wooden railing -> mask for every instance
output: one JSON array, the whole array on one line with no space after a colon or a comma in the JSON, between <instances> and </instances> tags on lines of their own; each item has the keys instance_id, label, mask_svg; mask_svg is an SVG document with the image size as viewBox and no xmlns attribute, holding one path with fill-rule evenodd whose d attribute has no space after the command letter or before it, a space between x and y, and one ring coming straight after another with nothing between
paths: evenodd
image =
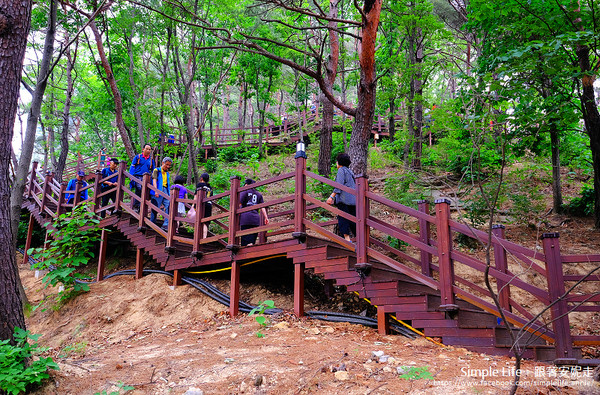
<instances>
[{"instance_id":1,"label":"wooden railing","mask_svg":"<svg viewBox=\"0 0 600 395\"><path fill-rule=\"evenodd\" d=\"M240 178L231 178L230 189L208 198L201 189L191 198L180 199L177 193L165 194L151 185L149 173L139 180L126 171L124 161L119 165L117 186L101 193L99 187L104 180L96 173L94 181L84 188L77 184L76 190L66 191L64 182L58 189L50 174L41 175L34 164L25 194L46 216L54 217L79 204L81 191L88 189L90 209L99 214L108 210L127 213L138 221L140 230L151 229L166 240L166 250L173 250L178 242L191 247L193 257L202 258L203 245L216 242L234 251L240 248L239 237L251 233L259 233L259 243L295 237L301 240L308 235L320 236L356 252L357 264L377 264L403 274L438 292L441 298L440 310L452 311L457 309L457 297L555 344L558 358L573 358L573 345L600 344L600 337L571 333L569 317L574 313L582 314L600 312L600 255L561 255L558 234L543 234L541 251L527 248L506 240L504 226L495 226L489 233L473 228L453 219L450 214L450 200L436 199L432 215L428 201L420 201L417 209L402 205L370 191L367 176L356 176L356 191L307 170L305 157L297 154L295 171L248 186L240 186ZM321 196L307 189L310 184L324 184L356 195L356 217L324 203ZM251 188L263 188L270 191L286 191L259 205L248 208L239 207L239 194ZM270 222L248 230L239 230L239 217L243 212L262 209L268 210ZM490 247L488 260L453 244L459 233L474 239L483 246ZM356 223L356 238L352 243L334 233L335 215L346 218ZM168 213L155 206L150 197L150 191L169 199L171 209ZM176 214L179 201L189 209L193 204L198 212L194 221ZM147 215L151 209L167 219L167 231L151 222ZM498 296L498 306L482 281L487 271ZM100 197L116 191L116 202L100 208ZM192 235L176 234L177 222L195 230ZM213 203L213 214L206 219L203 214L204 202ZM215 232L204 237L202 227L209 222L214 223ZM132 181L142 185L140 198L130 187ZM586 271L576 269L584 263L591 269L596 266L596 271L586 276ZM67 192L75 195L74 203L68 205L63 198ZM132 208L132 201L137 198L141 201L139 212ZM516 292L521 300L530 300L528 308L514 298ZM577 274L564 274L565 267Z\"/></svg>"}]
</instances>

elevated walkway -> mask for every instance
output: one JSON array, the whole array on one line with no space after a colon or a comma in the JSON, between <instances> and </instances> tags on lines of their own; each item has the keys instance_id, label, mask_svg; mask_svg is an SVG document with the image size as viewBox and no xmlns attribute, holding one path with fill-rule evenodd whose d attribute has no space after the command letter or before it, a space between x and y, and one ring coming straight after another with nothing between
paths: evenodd
<instances>
[{"instance_id":1,"label":"elevated walkway","mask_svg":"<svg viewBox=\"0 0 600 395\"><path fill-rule=\"evenodd\" d=\"M542 240L543 254L505 240L503 226L496 226L491 235L451 220L448 199L436 200L433 216L428 202L420 202L417 210L398 204L370 191L366 177L357 177L357 189L353 190L306 170L304 158L299 157L295 171L256 183L251 187L294 192L270 197L268 201L251 209L268 209L270 224L247 230L239 230L239 215L250 208L241 209L238 203L239 193L250 188L241 186L239 178L232 178L230 190L207 198L201 190L191 199L179 199L175 193L167 197L174 208L179 202L199 208L194 221L164 212L152 204L149 191L162 194L151 186L149 173L143 177L141 197L137 197L129 188L131 176L120 164L118 186L102 194L97 186L102 182L99 175L86 187L89 191L88 208L100 216L104 212L102 239L99 254L97 280L103 280L108 227L123 234L137 248L136 277L142 277L145 252L165 270L174 272L174 285L179 285L183 271L226 266L231 267L230 314L238 315L240 268L245 262L258 259L278 257L294 264L294 312L299 316L304 314L304 272L308 270L323 277L330 285L343 286L377 306L378 329L382 333L388 333L390 319L400 320L447 345L461 346L474 351L505 355L521 352L522 356L566 364L577 363L592 365L598 361L582 360L581 346L600 345L600 336L579 333L572 329L569 320L573 313L592 314L600 312L600 274L565 274L565 268L600 263L600 255L561 255L558 234L545 234ZM81 185L73 191L65 191L65 184L56 185L51 175L41 176L35 164L30 176L23 206L31 213L29 235L35 223L51 226L53 218L80 202ZM306 186L309 179L345 190L357 196L357 215L352 216L322 202L322 198L308 192ZM492 257L489 267L475 256L453 246L453 237L460 233L475 238L484 245L491 244ZM336 235L332 229L336 221L322 218L343 216L357 223L356 240L351 243ZM167 219L168 227L166 232L147 218L151 209ZM258 232L258 244L240 247L240 236ZM117 201L101 208L99 202L102 195L114 191ZM213 216L203 219L203 208L206 201L213 202ZM520 299L529 298L535 308L526 308L514 299L514 293L519 293ZM66 205L64 198L66 193L75 193L75 203ZM488 270L493 290L485 288L483 278ZM213 232L204 237L200 229L209 222ZM132 199L141 199L139 212L132 209ZM390 219L400 217L406 218L402 227ZM568 288L583 284L575 293ZM470 276L460 275L468 269Z\"/></svg>"}]
</instances>

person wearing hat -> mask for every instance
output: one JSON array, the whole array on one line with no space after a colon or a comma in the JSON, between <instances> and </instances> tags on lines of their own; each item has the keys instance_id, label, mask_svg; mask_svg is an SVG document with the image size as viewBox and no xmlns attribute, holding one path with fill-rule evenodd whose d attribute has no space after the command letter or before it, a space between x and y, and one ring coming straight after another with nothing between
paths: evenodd
<instances>
[{"instance_id":1,"label":"person wearing hat","mask_svg":"<svg viewBox=\"0 0 600 395\"><path fill-rule=\"evenodd\" d=\"M74 191L78 182L80 185L80 189L88 186L87 182L84 179L85 173L82 169L77 172L76 178L70 180L67 185L66 190L69 191ZM66 204L72 204L74 199L74 193L69 193L65 194ZM86 189L80 192L80 201L88 200L88 190Z\"/></svg>"},{"instance_id":2,"label":"person wearing hat","mask_svg":"<svg viewBox=\"0 0 600 395\"><path fill-rule=\"evenodd\" d=\"M253 188L242 192L239 195L240 206L243 208L260 204L264 202L262 194ZM251 210L240 214L240 226L241 230L249 229L260 226L260 216L257 210ZM241 245L246 246L253 245L256 241L257 237L257 233L251 234L241 236ZM264 207L260 209L265 219L265 225L269 224L269 221L266 209ZM255 181L251 179L245 179L245 185L250 185L255 183Z\"/></svg>"},{"instance_id":3,"label":"person wearing hat","mask_svg":"<svg viewBox=\"0 0 600 395\"><path fill-rule=\"evenodd\" d=\"M130 167L129 172L134 178L131 180L130 187L137 196L141 196L142 187L140 183L145 173L151 173L155 167L155 162L152 156L152 146L147 143L144 146L141 154L136 155L133 159ZM133 210L139 211L140 203L139 199L132 198L133 201L132 206Z\"/></svg>"},{"instance_id":4,"label":"person wearing hat","mask_svg":"<svg viewBox=\"0 0 600 395\"><path fill-rule=\"evenodd\" d=\"M101 193L102 193L117 186L118 176L117 172L117 168L119 164L119 159L113 157L109 163L109 167L102 169L101 174L101 179L106 179L100 184ZM102 196L101 207L107 206L111 199L114 203L116 200L116 190L113 191ZM104 218L105 217L106 211L101 211L101 217Z\"/></svg>"}]
</instances>

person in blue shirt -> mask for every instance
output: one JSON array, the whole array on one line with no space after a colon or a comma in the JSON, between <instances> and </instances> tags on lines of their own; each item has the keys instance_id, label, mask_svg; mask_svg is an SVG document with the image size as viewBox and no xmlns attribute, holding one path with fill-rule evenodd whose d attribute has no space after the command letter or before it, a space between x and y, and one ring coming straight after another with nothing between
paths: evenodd
<instances>
[{"instance_id":1,"label":"person in blue shirt","mask_svg":"<svg viewBox=\"0 0 600 395\"><path fill-rule=\"evenodd\" d=\"M145 173L151 173L155 167L155 163L152 154L152 146L149 144L145 144L142 153L135 156L132 161L129 171L129 173L137 179L141 181ZM142 188L140 183L132 179L129 187L134 191L137 196L141 196L141 192ZM140 204L140 200L134 198L132 206L134 210L139 211Z\"/></svg>"},{"instance_id":2,"label":"person in blue shirt","mask_svg":"<svg viewBox=\"0 0 600 395\"><path fill-rule=\"evenodd\" d=\"M160 168L155 168L152 173L152 183L154 187L164 193L167 197L167 198L160 195L151 190L150 192L152 204L159 208L164 207L163 210L167 215L169 212L169 200L171 183L169 171L173 162L171 158L166 157L162 160L162 164ZM157 218L157 213L155 210L151 210L150 220L155 223ZM165 217L162 226L163 230L166 230L168 223L168 219Z\"/></svg>"},{"instance_id":3,"label":"person in blue shirt","mask_svg":"<svg viewBox=\"0 0 600 395\"><path fill-rule=\"evenodd\" d=\"M101 183L100 188L102 193L111 189L117 186L118 177L117 168L119 164L119 159L113 157L110 161L109 167L102 169L101 174L101 179L107 179ZM116 200L116 190L115 190L102 196L101 207L103 207L109 204L111 199L114 203ZM105 217L106 211L101 211L101 217L104 218Z\"/></svg>"},{"instance_id":4,"label":"person in blue shirt","mask_svg":"<svg viewBox=\"0 0 600 395\"><path fill-rule=\"evenodd\" d=\"M66 190L69 191L74 191L76 188L76 184L79 183L80 185L80 189L88 186L87 182L83 178L85 177L85 173L82 169L77 172L76 178L70 180L67 185ZM66 193L65 196L66 204L70 204L74 203L74 193ZM86 189L80 192L80 201L88 200L88 190ZM70 206L67 211L71 210Z\"/></svg>"}]
</instances>

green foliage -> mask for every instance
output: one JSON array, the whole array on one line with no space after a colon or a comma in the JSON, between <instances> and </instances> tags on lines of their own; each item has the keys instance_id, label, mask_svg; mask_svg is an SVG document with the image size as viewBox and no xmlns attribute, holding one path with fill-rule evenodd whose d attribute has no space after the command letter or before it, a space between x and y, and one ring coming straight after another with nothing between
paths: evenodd
<instances>
[{"instance_id":1,"label":"green foliage","mask_svg":"<svg viewBox=\"0 0 600 395\"><path fill-rule=\"evenodd\" d=\"M396 139L391 143L389 139L386 139L379 141L378 146L382 151L387 152L399 158L403 157L404 149L404 143L401 139Z\"/></svg>"},{"instance_id":2,"label":"green foliage","mask_svg":"<svg viewBox=\"0 0 600 395\"><path fill-rule=\"evenodd\" d=\"M258 147L251 146L245 143L243 143L236 145L232 145L221 148L218 152L218 160L227 163L237 162L244 163L250 160L257 160L260 156Z\"/></svg>"},{"instance_id":3,"label":"green foliage","mask_svg":"<svg viewBox=\"0 0 600 395\"><path fill-rule=\"evenodd\" d=\"M405 372L399 375L399 378L407 380L418 380L423 379L430 380L435 378L428 369L428 366L419 367L413 366L404 366L400 368Z\"/></svg>"},{"instance_id":4,"label":"green foliage","mask_svg":"<svg viewBox=\"0 0 600 395\"><path fill-rule=\"evenodd\" d=\"M218 168L218 163L216 160L212 159L208 159L205 164L205 168L206 172L211 174L216 172Z\"/></svg>"},{"instance_id":5,"label":"green foliage","mask_svg":"<svg viewBox=\"0 0 600 395\"><path fill-rule=\"evenodd\" d=\"M416 201L424 199L426 196L426 191L424 187L415 188L411 188L417 179L416 175L412 173L406 173L402 175L394 175L386 178L384 188L385 196L392 200L407 206L416 207Z\"/></svg>"},{"instance_id":6,"label":"green foliage","mask_svg":"<svg viewBox=\"0 0 600 395\"><path fill-rule=\"evenodd\" d=\"M27 238L27 234L29 223L29 214L24 210L21 214L18 228L17 241L17 247L24 248ZM32 245L36 246L41 244L44 240L45 236L45 231L42 227L34 226L32 237Z\"/></svg>"},{"instance_id":7,"label":"green foliage","mask_svg":"<svg viewBox=\"0 0 600 395\"><path fill-rule=\"evenodd\" d=\"M54 228L49 230L50 238L46 249L41 248L29 249L28 254L40 261L34 265L34 269L49 270L43 279L46 286L50 285L55 286L60 284L65 288L59 292L57 301L61 302L79 292L90 290L88 285L77 281L85 277L76 271L78 267L85 266L94 256L94 246L99 239L99 230L98 225L99 221L92 212L88 211L86 205L79 205L69 214L63 214L54 222Z\"/></svg>"},{"instance_id":8,"label":"green foliage","mask_svg":"<svg viewBox=\"0 0 600 395\"><path fill-rule=\"evenodd\" d=\"M101 391L103 392L97 392L93 394L95 395L117 395L124 394L135 389L135 387L129 385L125 385L123 382L119 381L116 385L118 389L115 391L108 392L105 390Z\"/></svg>"},{"instance_id":9,"label":"green foliage","mask_svg":"<svg viewBox=\"0 0 600 395\"><path fill-rule=\"evenodd\" d=\"M275 307L274 301L270 300L266 300L261 302L258 306L251 310L248 315L250 316L254 316L257 323L262 327L266 327L269 322L268 318L264 315L266 310L271 309ZM264 334L259 331L255 335L260 338L265 336Z\"/></svg>"},{"instance_id":10,"label":"green foliage","mask_svg":"<svg viewBox=\"0 0 600 395\"><path fill-rule=\"evenodd\" d=\"M41 335L32 335L29 331L25 331L19 328L15 328L13 337L16 344L11 345L9 340L0 340L0 390L6 391L7 393L15 395L26 391L28 386L32 384L38 384L43 380L49 377L47 370L52 369L59 370L58 366L50 357L46 358L41 357L35 360L32 359L47 350L38 346L37 340ZM30 345L27 339L31 339L34 343Z\"/></svg>"},{"instance_id":11,"label":"green foliage","mask_svg":"<svg viewBox=\"0 0 600 395\"><path fill-rule=\"evenodd\" d=\"M585 186L584 184L580 193L581 196L573 198L568 204L564 206L565 211L572 215L584 217L593 215L594 211L594 204L595 200L594 189L592 185L586 184Z\"/></svg>"}]
</instances>

